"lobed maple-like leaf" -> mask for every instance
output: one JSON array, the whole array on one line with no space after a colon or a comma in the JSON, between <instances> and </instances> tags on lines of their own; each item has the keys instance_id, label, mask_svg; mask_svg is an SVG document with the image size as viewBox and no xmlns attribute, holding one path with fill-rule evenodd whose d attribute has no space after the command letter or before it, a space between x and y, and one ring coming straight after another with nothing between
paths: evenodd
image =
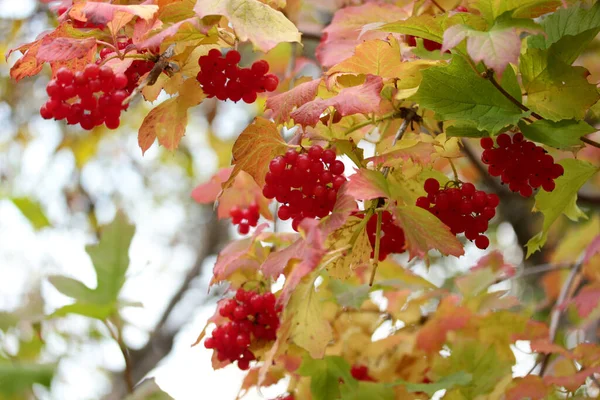
<instances>
[{"instance_id":1,"label":"lobed maple-like leaf","mask_svg":"<svg viewBox=\"0 0 600 400\"><path fill-rule=\"evenodd\" d=\"M516 378L511 386L511 388L506 391L506 400L520 400L524 399L537 400L542 400L546 399L550 391L548 385L544 383L541 377L534 375L528 375L521 378Z\"/></svg>"},{"instance_id":2,"label":"lobed maple-like leaf","mask_svg":"<svg viewBox=\"0 0 600 400\"><path fill-rule=\"evenodd\" d=\"M339 63L352 56L355 48L362 41L377 39L384 39L388 36L387 32L372 31L362 32L364 26L373 23L380 23L391 22L407 18L410 10L390 4L379 2L370 2L359 6L350 6L339 9L335 14L331 22L323 31L323 36L319 45L316 50L316 55L320 64L327 68Z\"/></svg>"},{"instance_id":3,"label":"lobed maple-like leaf","mask_svg":"<svg viewBox=\"0 0 600 400\"><path fill-rule=\"evenodd\" d=\"M369 200L377 198L390 198L390 190L385 176L379 171L361 168L357 170L355 174L351 175L347 183L347 194L358 200Z\"/></svg>"},{"instance_id":4,"label":"lobed maple-like leaf","mask_svg":"<svg viewBox=\"0 0 600 400\"><path fill-rule=\"evenodd\" d=\"M301 42L300 34L296 26L286 18L284 14L257 0L198 0L194 10L200 18L211 15L221 15L227 18L235 31L237 37L242 41L251 41L255 47L265 52L269 51L281 42Z\"/></svg>"},{"instance_id":5,"label":"lobed maple-like leaf","mask_svg":"<svg viewBox=\"0 0 600 400\"><path fill-rule=\"evenodd\" d=\"M346 116L354 114L364 114L378 111L381 99L380 94L383 87L383 81L381 77L373 75L367 75L365 83L360 85L342 89L339 94L328 99L316 99L303 105L290 114L291 118L297 123L303 126L315 126L320 120L321 114L329 107L334 107L341 116Z\"/></svg>"},{"instance_id":6,"label":"lobed maple-like leaf","mask_svg":"<svg viewBox=\"0 0 600 400\"><path fill-rule=\"evenodd\" d=\"M205 96L195 78L189 78L182 84L179 95L166 100L150 111L144 119L138 133L138 143L143 153L149 149L156 139L158 139L159 144L170 150L175 150L178 146L181 139L185 134L187 123L188 109L199 104L204 100Z\"/></svg>"},{"instance_id":7,"label":"lobed maple-like leaf","mask_svg":"<svg viewBox=\"0 0 600 400\"><path fill-rule=\"evenodd\" d=\"M587 162L574 159L566 159L559 162L564 168L564 175L555 180L556 188L551 192L539 191L535 198L535 210L541 212L544 216L542 231L528 241L527 245L527 258L545 244L550 227L558 218L561 214L565 214L569 219L576 221L587 216L578 208L576 203L577 199L577 193L582 186L595 174L600 170L599 168Z\"/></svg>"},{"instance_id":8,"label":"lobed maple-like leaf","mask_svg":"<svg viewBox=\"0 0 600 400\"><path fill-rule=\"evenodd\" d=\"M242 170L251 175L260 187L264 187L265 183L265 176L268 171L270 162L275 156L283 154L286 150L287 146L273 122L261 117L257 117L238 137L232 149L234 169L230 177L223 185L223 190L232 185L236 175Z\"/></svg>"},{"instance_id":9,"label":"lobed maple-like leaf","mask_svg":"<svg viewBox=\"0 0 600 400\"><path fill-rule=\"evenodd\" d=\"M394 39L387 41L377 39L364 42L357 46L352 57L348 58L329 69L326 74L331 75L338 73L367 74L379 75L383 78L394 78L400 76L405 68L404 65L411 64L408 62L403 63L398 42Z\"/></svg>"},{"instance_id":10,"label":"lobed maple-like leaf","mask_svg":"<svg viewBox=\"0 0 600 400\"><path fill-rule=\"evenodd\" d=\"M286 92L269 97L266 102L266 109L270 109L273 110L272 117L277 124L279 124L289 120L291 112L297 107L298 107L313 100L316 96L321 79L317 79L302 83Z\"/></svg>"},{"instance_id":11,"label":"lobed maple-like leaf","mask_svg":"<svg viewBox=\"0 0 600 400\"><path fill-rule=\"evenodd\" d=\"M450 228L444 224L430 212L419 207L411 205L396 207L394 211L398 224L403 228L406 240L407 249L411 258L425 256L429 250L435 249L445 255L452 255L458 257L464 254L464 250L462 245L455 235L451 233Z\"/></svg>"}]
</instances>

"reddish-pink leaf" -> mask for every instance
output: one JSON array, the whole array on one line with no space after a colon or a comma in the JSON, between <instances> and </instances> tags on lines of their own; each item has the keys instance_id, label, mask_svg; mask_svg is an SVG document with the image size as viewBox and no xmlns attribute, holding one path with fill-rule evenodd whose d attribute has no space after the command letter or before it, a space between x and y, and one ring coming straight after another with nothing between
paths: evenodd
<instances>
[{"instance_id":1,"label":"reddish-pink leaf","mask_svg":"<svg viewBox=\"0 0 600 400\"><path fill-rule=\"evenodd\" d=\"M287 347L286 344L289 338L291 330L291 320L286 318L282 323L277 331L277 337L271 348L265 353L262 365L259 371L258 386L263 386L267 381L268 373L274 363L274 361L279 354Z\"/></svg>"},{"instance_id":2,"label":"reddish-pink leaf","mask_svg":"<svg viewBox=\"0 0 600 400\"><path fill-rule=\"evenodd\" d=\"M580 371L575 374L571 375L563 376L544 376L543 379L544 383L548 385L552 384L558 386L566 387L567 389L572 390L578 388L585 383L586 379L593 374L600 373L600 365L599 367L589 368Z\"/></svg>"},{"instance_id":3,"label":"reddish-pink leaf","mask_svg":"<svg viewBox=\"0 0 600 400\"><path fill-rule=\"evenodd\" d=\"M276 252L271 253L267 258L261 267L262 274L266 277L277 279L283 272L290 260L295 259L293 258L300 260L306 248L306 242L302 239L298 239L296 242L285 248Z\"/></svg>"},{"instance_id":4,"label":"reddish-pink leaf","mask_svg":"<svg viewBox=\"0 0 600 400\"><path fill-rule=\"evenodd\" d=\"M514 276L516 272L516 268L514 265L506 263L502 254L499 250L495 250L482 257L478 260L476 265L471 268L471 271L475 271L486 268L490 267L493 272L500 272L506 277L510 277Z\"/></svg>"},{"instance_id":5,"label":"reddish-pink leaf","mask_svg":"<svg viewBox=\"0 0 600 400\"><path fill-rule=\"evenodd\" d=\"M428 211L416 206L401 206L394 209L399 225L403 228L405 235L407 248L411 258L425 256L429 250L435 249L446 255L452 255L458 257L464 254L464 250L462 245L455 235L451 233L450 228L444 224L436 217Z\"/></svg>"},{"instance_id":6,"label":"reddish-pink leaf","mask_svg":"<svg viewBox=\"0 0 600 400\"><path fill-rule=\"evenodd\" d=\"M355 174L351 175L347 184L347 194L358 200L368 200L378 198L388 198L390 197L388 185L387 181L383 174L379 171L369 170L363 168L356 170Z\"/></svg>"},{"instance_id":7,"label":"reddish-pink leaf","mask_svg":"<svg viewBox=\"0 0 600 400\"><path fill-rule=\"evenodd\" d=\"M140 43L135 44L139 50L157 47L161 45L163 41L177 34L182 27L189 26L190 30L197 30L199 34L205 34L208 32L208 28L201 24L197 17L193 17L178 22L172 25L147 39Z\"/></svg>"},{"instance_id":8,"label":"reddish-pink leaf","mask_svg":"<svg viewBox=\"0 0 600 400\"><path fill-rule=\"evenodd\" d=\"M294 266L292 271L287 277L280 296L277 302L285 307L292 293L301 280L318 266L327 250L323 246L326 237L319 226L319 221L312 219L304 219L300 224L300 229L304 232L306 236L303 240L305 242L304 249L301 255L301 262Z\"/></svg>"},{"instance_id":9,"label":"reddish-pink leaf","mask_svg":"<svg viewBox=\"0 0 600 400\"><path fill-rule=\"evenodd\" d=\"M552 342L547 338L542 338L544 339L539 339L531 341L530 346L532 350L537 353L548 354L559 354L565 357L570 358L574 358L572 354L570 353L564 348Z\"/></svg>"},{"instance_id":10,"label":"reddish-pink leaf","mask_svg":"<svg viewBox=\"0 0 600 400\"><path fill-rule=\"evenodd\" d=\"M311 81L302 83L292 89L280 94L268 98L266 104L266 109L271 109L273 111L271 116L277 124L289 120L292 110L314 99L317 93L318 87L321 81L319 78Z\"/></svg>"},{"instance_id":11,"label":"reddish-pink leaf","mask_svg":"<svg viewBox=\"0 0 600 400\"><path fill-rule=\"evenodd\" d=\"M337 199L331 214L327 219L322 222L322 229L325 234L328 235L344 225L353 211L358 209L356 199L347 193L347 188L348 184L346 183L339 189Z\"/></svg>"},{"instance_id":12,"label":"reddish-pink leaf","mask_svg":"<svg viewBox=\"0 0 600 400\"><path fill-rule=\"evenodd\" d=\"M60 61L81 58L87 55L90 50L96 46L96 38L77 39L62 37L57 38L45 37L42 41L39 49L37 53L37 59L43 62Z\"/></svg>"},{"instance_id":13,"label":"reddish-pink leaf","mask_svg":"<svg viewBox=\"0 0 600 400\"><path fill-rule=\"evenodd\" d=\"M459 298L456 296L449 296L442 299L434 317L425 323L417 335L416 344L417 348L426 352L431 353L438 352L442 347L446 340L448 332L465 327L467 323L472 316L471 311L467 308L459 305Z\"/></svg>"},{"instance_id":14,"label":"reddish-pink leaf","mask_svg":"<svg viewBox=\"0 0 600 400\"><path fill-rule=\"evenodd\" d=\"M319 121L320 117L324 110L331 106L334 107L341 116L345 116L355 114L364 114L378 111L381 99L380 94L383 87L383 82L381 77L372 75L368 75L364 84L343 89L338 95L328 99L317 99L307 103L300 107L290 114L294 121L304 126L315 126Z\"/></svg>"},{"instance_id":15,"label":"reddish-pink leaf","mask_svg":"<svg viewBox=\"0 0 600 400\"><path fill-rule=\"evenodd\" d=\"M87 22L94 25L106 25L115 18L116 14L120 12L139 17L146 20L152 19L158 10L158 5L116 5L108 3L96 2L81 2L73 5L69 12L69 16L75 20Z\"/></svg>"},{"instance_id":16,"label":"reddish-pink leaf","mask_svg":"<svg viewBox=\"0 0 600 400\"><path fill-rule=\"evenodd\" d=\"M237 270L241 268L248 269L258 269L260 266L259 258L255 255L250 253L252 248L256 242L257 238L268 225L266 224L261 224L256 229L252 237L232 242L225 247L218 255L213 271L213 276L210 283L211 285L226 279Z\"/></svg>"},{"instance_id":17,"label":"reddish-pink leaf","mask_svg":"<svg viewBox=\"0 0 600 400\"><path fill-rule=\"evenodd\" d=\"M412 7L401 8L394 5L381 2L370 2L359 6L350 6L342 8L335 13L331 23L323 30L324 34L316 51L317 58L323 67L328 68L352 56L357 45L363 41L375 39L385 39L389 33L374 30L365 32L361 36L361 31L365 25L373 23L380 23L393 22L406 19L410 14Z\"/></svg>"},{"instance_id":18,"label":"reddish-pink leaf","mask_svg":"<svg viewBox=\"0 0 600 400\"><path fill-rule=\"evenodd\" d=\"M583 264L587 264L589 262L591 258L600 253L600 235L597 235L586 249L583 261Z\"/></svg>"},{"instance_id":19,"label":"reddish-pink leaf","mask_svg":"<svg viewBox=\"0 0 600 400\"><path fill-rule=\"evenodd\" d=\"M535 375L529 375L522 378L516 378L514 382L515 385L506 391L506 400L521 400L525 399L536 400L544 400L549 393L549 389L540 377Z\"/></svg>"},{"instance_id":20,"label":"reddish-pink leaf","mask_svg":"<svg viewBox=\"0 0 600 400\"><path fill-rule=\"evenodd\" d=\"M570 304L574 305L578 312L578 315L582 318L586 318L599 306L600 302L600 283L593 283L585 286L581 289L577 295L568 302L561 305L562 309L566 308Z\"/></svg>"}]
</instances>

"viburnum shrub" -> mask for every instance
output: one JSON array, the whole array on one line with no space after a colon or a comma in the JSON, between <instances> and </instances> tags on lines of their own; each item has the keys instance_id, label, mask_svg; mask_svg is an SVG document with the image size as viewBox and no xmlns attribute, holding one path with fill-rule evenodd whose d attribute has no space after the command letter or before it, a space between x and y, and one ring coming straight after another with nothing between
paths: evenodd
<instances>
[{"instance_id":1,"label":"viburnum shrub","mask_svg":"<svg viewBox=\"0 0 600 400\"><path fill-rule=\"evenodd\" d=\"M286 378L289 385L280 399L495 399L543 399L587 397L598 391L600 348L594 329L600 301L598 194L600 163L597 48L600 2L537 1L290 2L248 0L142 1L62 1L51 6L58 13L57 28L16 49L23 54L10 69L16 82L42 72L51 74L45 99L32 98L42 117L88 129L116 128L126 115L144 112L137 139L143 154L155 143L174 152L186 134L185 158L204 157L209 146L220 164L213 176L192 191L195 201L213 205L218 218L232 223L244 237L232 240L216 255L211 282L226 293L196 342L211 350L215 370L233 364L248 372L242 388L265 387ZM49 279L56 289L79 302L47 318L73 313L96 316L121 329L119 292L126 270L116 263L98 268L98 289L84 289L69 278ZM249 103L242 111L253 115L228 149L214 120L224 109L217 100ZM132 227L118 218L106 231L113 248L133 236ZM536 365L526 376L513 377L521 343L527 343ZM196 117L205 112L207 129L187 129L189 109ZM110 297L96 292L111 287Z\"/></svg>"}]
</instances>

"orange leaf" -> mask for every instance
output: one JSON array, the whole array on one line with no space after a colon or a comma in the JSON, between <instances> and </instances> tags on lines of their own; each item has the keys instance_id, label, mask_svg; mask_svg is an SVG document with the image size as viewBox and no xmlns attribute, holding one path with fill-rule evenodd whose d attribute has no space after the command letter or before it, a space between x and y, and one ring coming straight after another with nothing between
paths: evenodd
<instances>
[{"instance_id":1,"label":"orange leaf","mask_svg":"<svg viewBox=\"0 0 600 400\"><path fill-rule=\"evenodd\" d=\"M438 352L446 341L447 333L453 330L464 328L471 317L471 313L469 309L458 305L458 298L455 296L448 296L442 300L433 318L428 321L419 331L416 341L416 346L420 349L429 353Z\"/></svg>"},{"instance_id":2,"label":"orange leaf","mask_svg":"<svg viewBox=\"0 0 600 400\"><path fill-rule=\"evenodd\" d=\"M545 384L553 384L553 385L566 387L569 391L574 391L578 388L585 383L586 379L593 374L600 373L600 367L595 367L582 370L572 375L560 376L544 376L543 380Z\"/></svg>"},{"instance_id":3,"label":"orange leaf","mask_svg":"<svg viewBox=\"0 0 600 400\"><path fill-rule=\"evenodd\" d=\"M446 255L452 255L458 257L464 254L464 250L462 245L455 235L452 234L449 227L444 224L436 217L428 211L415 206L400 206L395 209L395 214L399 224L403 229L405 234L407 246L411 258L425 256L429 250L435 249Z\"/></svg>"},{"instance_id":4,"label":"orange leaf","mask_svg":"<svg viewBox=\"0 0 600 400\"><path fill-rule=\"evenodd\" d=\"M158 5L117 5L99 2L82 2L73 5L69 11L69 16L74 19L79 21L88 22L94 25L106 25L114 19L118 13L124 13L139 17L145 20L149 20L155 15L158 10Z\"/></svg>"},{"instance_id":5,"label":"orange leaf","mask_svg":"<svg viewBox=\"0 0 600 400\"><path fill-rule=\"evenodd\" d=\"M330 106L334 107L341 116L346 116L354 114L364 114L378 111L381 99L380 94L383 87L383 81L381 77L373 75L368 75L364 84L346 88L341 90L339 94L328 99L317 99L307 103L300 107L290 114L296 123L306 126L314 126L319 122L321 114Z\"/></svg>"},{"instance_id":6,"label":"orange leaf","mask_svg":"<svg viewBox=\"0 0 600 400\"><path fill-rule=\"evenodd\" d=\"M549 389L539 376L529 375L522 378L516 378L514 382L516 384L506 392L506 400L520 400L524 399L539 400L543 400L549 393Z\"/></svg>"},{"instance_id":7,"label":"orange leaf","mask_svg":"<svg viewBox=\"0 0 600 400\"><path fill-rule=\"evenodd\" d=\"M88 52L96 46L96 38L77 39L64 37L55 38L46 36L42 40L37 53L37 59L42 62L61 61L85 57Z\"/></svg>"},{"instance_id":8,"label":"orange leaf","mask_svg":"<svg viewBox=\"0 0 600 400\"><path fill-rule=\"evenodd\" d=\"M223 185L223 189L230 187L233 183L236 175L242 170L251 175L260 187L264 187L265 183L265 176L268 171L270 161L276 156L282 154L286 151L287 146L276 127L272 122L264 118L258 117L240 134L232 148L234 169L230 177Z\"/></svg>"},{"instance_id":9,"label":"orange leaf","mask_svg":"<svg viewBox=\"0 0 600 400\"><path fill-rule=\"evenodd\" d=\"M328 76L337 73L366 74L372 74L380 76L383 78L394 78L400 76L404 68L401 57L400 49L396 39L390 42L382 40L372 40L359 44L356 48L353 56L345 60L326 71Z\"/></svg>"}]
</instances>

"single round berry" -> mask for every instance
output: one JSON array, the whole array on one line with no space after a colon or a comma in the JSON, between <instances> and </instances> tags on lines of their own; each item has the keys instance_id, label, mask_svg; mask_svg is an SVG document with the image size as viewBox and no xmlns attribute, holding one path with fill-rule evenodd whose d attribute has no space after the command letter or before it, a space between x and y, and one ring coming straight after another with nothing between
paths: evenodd
<instances>
[{"instance_id":1,"label":"single round berry","mask_svg":"<svg viewBox=\"0 0 600 400\"><path fill-rule=\"evenodd\" d=\"M257 76L261 76L265 75L268 71L269 69L269 65L267 61L263 60L259 60L255 62L254 62L251 67L252 72Z\"/></svg>"},{"instance_id":2,"label":"single round berry","mask_svg":"<svg viewBox=\"0 0 600 400\"><path fill-rule=\"evenodd\" d=\"M490 243L488 238L484 235L479 235L475 240L475 245L480 249L487 249Z\"/></svg>"},{"instance_id":3,"label":"single round berry","mask_svg":"<svg viewBox=\"0 0 600 400\"><path fill-rule=\"evenodd\" d=\"M429 178L425 181L424 186L424 190L429 194L433 194L438 192L440 187L439 183L436 179L432 178Z\"/></svg>"},{"instance_id":4,"label":"single round berry","mask_svg":"<svg viewBox=\"0 0 600 400\"><path fill-rule=\"evenodd\" d=\"M481 147L484 149L491 149L494 145L493 139L489 137L485 137L480 140Z\"/></svg>"},{"instance_id":5,"label":"single round berry","mask_svg":"<svg viewBox=\"0 0 600 400\"><path fill-rule=\"evenodd\" d=\"M225 59L229 65L233 65L237 64L241 61L241 57L240 53L236 50L231 50L226 54Z\"/></svg>"}]
</instances>

